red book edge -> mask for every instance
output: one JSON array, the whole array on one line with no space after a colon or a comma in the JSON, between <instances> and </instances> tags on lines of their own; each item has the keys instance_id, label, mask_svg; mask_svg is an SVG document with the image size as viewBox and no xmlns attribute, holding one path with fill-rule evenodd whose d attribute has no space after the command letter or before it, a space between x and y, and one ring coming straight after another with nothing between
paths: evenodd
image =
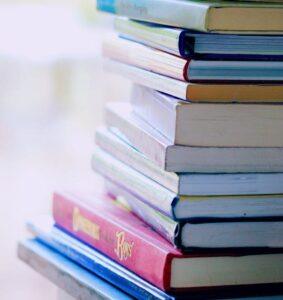
<instances>
[{"instance_id":1,"label":"red book edge","mask_svg":"<svg viewBox=\"0 0 283 300\"><path fill-rule=\"evenodd\" d=\"M113 255L108 252L103 251L102 247L96 244L96 245L86 238L85 234L81 234L80 232L76 232L72 227L73 220L70 211L77 207L81 211L82 215L90 215L94 218L98 218L102 219L107 222L110 227L114 227L116 225L112 222L111 222L105 218L106 214L103 216L98 213L94 213L91 210L91 206L85 205L70 195L59 193L54 193L53 198L53 216L56 224L71 234L90 246L100 251L112 259L130 270L151 283L164 291L168 291L172 290L170 286L171 274L171 264L174 257L179 256L177 251L176 255L173 253L164 253L164 255L160 255L160 274L159 278L150 278L150 272L146 272L146 266L143 272L139 271L140 272L135 271L135 263L129 264L119 260ZM131 239L138 245L137 240L142 241L141 238L132 236L130 231L126 228L121 225L120 230L122 229L131 235ZM60 210L59 206L66 207L66 212L62 213ZM149 251L145 251L147 258ZM154 259L156 262L156 257Z\"/></svg>"}]
</instances>

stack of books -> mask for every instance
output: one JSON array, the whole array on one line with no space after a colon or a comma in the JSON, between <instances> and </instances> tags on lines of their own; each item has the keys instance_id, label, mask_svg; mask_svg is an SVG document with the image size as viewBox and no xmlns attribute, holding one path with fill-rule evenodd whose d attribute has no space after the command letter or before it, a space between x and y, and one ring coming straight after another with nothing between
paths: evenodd
<instances>
[{"instance_id":1,"label":"stack of books","mask_svg":"<svg viewBox=\"0 0 283 300\"><path fill-rule=\"evenodd\" d=\"M104 42L103 51L106 69L122 75L134 81L130 102L110 103L106 106L105 126L96 131L96 146L92 159L92 169L104 177L105 192L87 196L82 194L56 192L53 198L53 219L31 221L28 227L40 240L134 297L140 299L187 299L195 297L199 299L216 299L282 292L283 284L283 34L283 8L281 4L254 2L207 2L172 0L115 1L97 0L98 9L120 15L114 23L118 34Z\"/></svg>"}]
</instances>

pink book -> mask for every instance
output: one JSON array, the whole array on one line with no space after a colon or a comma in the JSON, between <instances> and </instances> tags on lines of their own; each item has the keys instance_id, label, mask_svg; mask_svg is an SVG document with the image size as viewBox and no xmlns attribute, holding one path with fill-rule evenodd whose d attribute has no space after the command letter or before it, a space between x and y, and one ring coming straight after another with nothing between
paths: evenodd
<instances>
[{"instance_id":1,"label":"pink book","mask_svg":"<svg viewBox=\"0 0 283 300\"><path fill-rule=\"evenodd\" d=\"M166 291L173 290L193 290L224 287L233 287L260 284L283 283L283 253L245 255L241 253L233 255L225 254L202 254L198 253L184 254L177 250L157 233L129 211L116 202L105 196L94 196L85 198L67 194L55 193L53 199L53 215L56 225L90 246L96 249L159 288Z\"/></svg>"}]
</instances>

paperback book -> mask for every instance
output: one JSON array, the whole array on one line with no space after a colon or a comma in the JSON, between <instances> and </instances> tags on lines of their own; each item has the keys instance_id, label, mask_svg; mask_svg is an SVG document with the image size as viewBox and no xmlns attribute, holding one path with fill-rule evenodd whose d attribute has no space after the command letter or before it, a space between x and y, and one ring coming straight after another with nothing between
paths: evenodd
<instances>
[{"instance_id":1,"label":"paperback book","mask_svg":"<svg viewBox=\"0 0 283 300\"><path fill-rule=\"evenodd\" d=\"M200 103L264 103L281 103L283 98L283 84L241 84L225 83L221 84L217 83L193 83L175 79L164 75L159 74L120 62L108 59L104 59L104 64L105 70L124 77L130 80L134 83L165 93L186 101Z\"/></svg>"},{"instance_id":2,"label":"paperback book","mask_svg":"<svg viewBox=\"0 0 283 300\"><path fill-rule=\"evenodd\" d=\"M283 147L283 105L269 104L218 104L206 103L198 104L190 103L168 95L149 89L139 86L134 86L131 98L133 112L145 121L151 126L159 131L173 144L177 145L203 147Z\"/></svg>"},{"instance_id":3,"label":"paperback book","mask_svg":"<svg viewBox=\"0 0 283 300\"><path fill-rule=\"evenodd\" d=\"M221 148L213 147L194 147L175 145L166 138L155 129L140 118L133 114L132 106L127 103L107 103L106 108L105 119L106 125L112 132L130 144L142 153L159 167L167 171L178 172L188 172L188 170L193 173L249 173L262 172L266 173L273 172L283 172L283 148L259 148L225 147Z\"/></svg>"},{"instance_id":4,"label":"paperback book","mask_svg":"<svg viewBox=\"0 0 283 300\"><path fill-rule=\"evenodd\" d=\"M211 174L199 173L193 173L189 172L183 173L169 172L162 169L150 160L128 142L116 135L106 128L101 127L96 132L95 140L97 145L103 150L115 158L168 189L177 194L186 195L240 195L283 194L283 173L278 173L220 173Z\"/></svg>"},{"instance_id":5,"label":"paperback book","mask_svg":"<svg viewBox=\"0 0 283 300\"><path fill-rule=\"evenodd\" d=\"M96 147L93 154L92 165L93 169L105 177L117 183L124 188L129 191L154 208L173 219L178 221L187 220L199 222L203 220L227 219L272 218L282 218L283 214L283 195L231 195L213 196L179 195L167 189L156 182L140 173Z\"/></svg>"}]
</instances>

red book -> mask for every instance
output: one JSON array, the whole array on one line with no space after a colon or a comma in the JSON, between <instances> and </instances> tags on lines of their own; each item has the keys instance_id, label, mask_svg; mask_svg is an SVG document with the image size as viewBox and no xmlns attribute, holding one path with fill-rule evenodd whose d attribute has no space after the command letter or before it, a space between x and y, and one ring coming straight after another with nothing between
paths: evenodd
<instances>
[{"instance_id":1,"label":"red book","mask_svg":"<svg viewBox=\"0 0 283 300\"><path fill-rule=\"evenodd\" d=\"M87 244L93 247L138 275L161 289L166 291L173 290L214 288L252 284L283 283L283 254L279 253L246 255L246 256L190 254L185 255L177 250L148 226L129 211L122 207L116 202L105 196L97 197L83 198L71 195L55 193L53 200L53 216L57 225Z\"/></svg>"}]
</instances>

